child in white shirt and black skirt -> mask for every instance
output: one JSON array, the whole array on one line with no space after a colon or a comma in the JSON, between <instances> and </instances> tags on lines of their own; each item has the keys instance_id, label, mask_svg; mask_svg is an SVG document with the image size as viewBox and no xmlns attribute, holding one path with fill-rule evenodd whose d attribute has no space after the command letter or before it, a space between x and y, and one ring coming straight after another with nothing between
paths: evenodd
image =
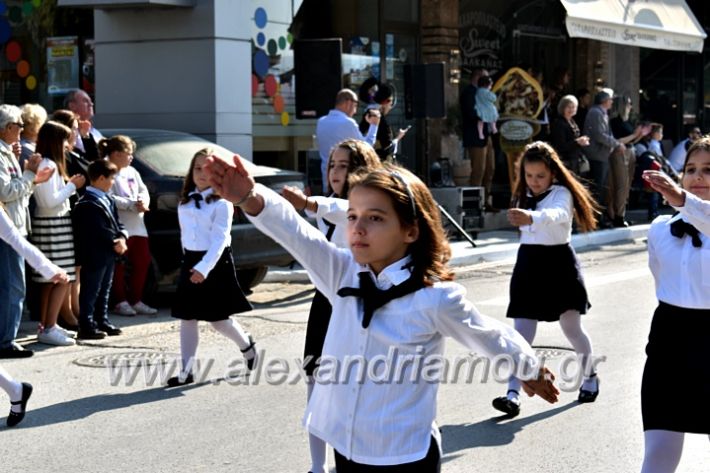
<instances>
[{"instance_id":1,"label":"child in white shirt and black skirt","mask_svg":"<svg viewBox=\"0 0 710 473\"><path fill-rule=\"evenodd\" d=\"M182 370L178 376L168 379L168 387L180 386L194 382L193 369L199 337L198 321L209 321L213 328L237 344L245 359L248 370L252 370L258 360L254 341L230 315L252 310L237 280L231 248L231 232L234 209L232 204L215 193L210 186L203 168L206 158L213 153L207 148L197 152L191 161L190 168L185 180L178 212L183 250L183 258L172 316L181 319L180 335Z\"/></svg>"}]
</instances>

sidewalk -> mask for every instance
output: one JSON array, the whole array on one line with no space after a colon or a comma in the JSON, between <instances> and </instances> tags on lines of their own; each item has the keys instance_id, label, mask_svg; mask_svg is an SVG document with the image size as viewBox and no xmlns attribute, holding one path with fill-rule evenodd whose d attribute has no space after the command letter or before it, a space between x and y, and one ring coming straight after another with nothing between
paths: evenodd
<instances>
[{"instance_id":1,"label":"sidewalk","mask_svg":"<svg viewBox=\"0 0 710 473\"><path fill-rule=\"evenodd\" d=\"M486 214L486 228L475 237L476 249L467 241L451 241L452 257L449 264L454 267L459 267L498 261L511 260L516 257L519 244L519 238L518 231L507 226L505 211L494 214ZM572 234L572 246L578 251L583 249L617 242L628 241L646 237L650 224L646 223L623 228L619 228L599 230L585 234ZM277 267L270 268L263 282L308 282L309 278L306 271L298 265L293 269L285 269ZM632 218L635 212L628 212Z\"/></svg>"}]
</instances>

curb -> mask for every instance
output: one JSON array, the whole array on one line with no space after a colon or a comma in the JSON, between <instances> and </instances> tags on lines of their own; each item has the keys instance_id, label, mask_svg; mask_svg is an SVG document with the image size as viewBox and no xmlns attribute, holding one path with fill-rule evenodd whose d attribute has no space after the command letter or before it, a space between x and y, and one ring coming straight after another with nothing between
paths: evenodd
<instances>
[{"instance_id":1,"label":"curb","mask_svg":"<svg viewBox=\"0 0 710 473\"><path fill-rule=\"evenodd\" d=\"M499 243L474 248L466 241L451 242L452 256L449 264L453 267L468 266L483 263L514 259L519 247L519 242ZM646 237L651 224L643 224L622 228L606 229L584 234L572 234L571 244L576 251L586 248L624 241L630 241ZM287 282L309 282L310 280L305 269L286 270L280 269L270 269L262 282L272 283Z\"/></svg>"}]
</instances>

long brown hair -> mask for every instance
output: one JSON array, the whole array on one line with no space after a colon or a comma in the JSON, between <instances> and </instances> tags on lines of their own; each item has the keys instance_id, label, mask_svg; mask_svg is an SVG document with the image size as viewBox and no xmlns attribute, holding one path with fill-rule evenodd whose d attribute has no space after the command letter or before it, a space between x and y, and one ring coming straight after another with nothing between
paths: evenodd
<instances>
[{"instance_id":1,"label":"long brown hair","mask_svg":"<svg viewBox=\"0 0 710 473\"><path fill-rule=\"evenodd\" d=\"M331 150L325 172L329 172L334 152L338 149L342 149L348 152L349 159L348 168L348 173L343 188L342 195L337 196L346 200L350 189L349 178L352 172L359 171L367 172L376 169L381 166L380 160L373 147L364 141L351 139L347 139L339 143ZM329 180L328 181L328 192L333 193Z\"/></svg>"},{"instance_id":2,"label":"long brown hair","mask_svg":"<svg viewBox=\"0 0 710 473\"><path fill-rule=\"evenodd\" d=\"M545 142L537 141L526 146L525 151L520 163L518 178L512 197L512 206L524 208L528 205L527 186L525 179L525 163L541 162L551 171L556 183L565 187L570 191L573 200L574 216L582 232L593 231L597 225L596 215L600 213L598 205L586 187L576 179L574 175L566 168L553 148Z\"/></svg>"},{"instance_id":3,"label":"long brown hair","mask_svg":"<svg viewBox=\"0 0 710 473\"><path fill-rule=\"evenodd\" d=\"M71 135L71 129L63 124L50 120L40 127L38 134L36 146L36 152L56 163L57 171L65 180L69 179L66 168L66 163L64 142L70 139Z\"/></svg>"},{"instance_id":4,"label":"long brown hair","mask_svg":"<svg viewBox=\"0 0 710 473\"><path fill-rule=\"evenodd\" d=\"M213 154L214 152L212 148L207 147L202 149L195 153L190 163L188 173L185 178L182 190L181 192L180 205L187 204L190 200L189 195L195 190L196 186L194 181L193 172L196 160L201 157L207 157ZM207 204L220 199L222 197L215 193L206 198Z\"/></svg>"},{"instance_id":5,"label":"long brown hair","mask_svg":"<svg viewBox=\"0 0 710 473\"><path fill-rule=\"evenodd\" d=\"M124 152L131 153L135 152L136 144L131 138L125 135L116 135L109 138L102 138L97 145L100 157L110 157L110 154L114 152Z\"/></svg>"},{"instance_id":6,"label":"long brown hair","mask_svg":"<svg viewBox=\"0 0 710 473\"><path fill-rule=\"evenodd\" d=\"M413 276L422 278L425 285L430 286L435 282L453 280L453 273L448 265L452 253L441 220L440 212L427 186L416 176L404 168L388 164L384 164L377 169L353 175L350 180L350 189L360 186L380 191L389 196L402 226L418 226L419 234L417 240L410 244L408 250L413 262Z\"/></svg>"}]
</instances>

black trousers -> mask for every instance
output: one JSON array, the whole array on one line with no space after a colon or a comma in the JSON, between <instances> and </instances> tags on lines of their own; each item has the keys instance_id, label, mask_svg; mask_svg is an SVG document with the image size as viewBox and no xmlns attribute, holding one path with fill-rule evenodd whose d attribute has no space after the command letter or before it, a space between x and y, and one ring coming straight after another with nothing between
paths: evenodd
<instances>
[{"instance_id":1,"label":"black trousers","mask_svg":"<svg viewBox=\"0 0 710 473\"><path fill-rule=\"evenodd\" d=\"M79 322L82 330L89 330L98 326L96 325L104 325L109 323L108 314L108 305L110 290L112 284L115 261L115 257L108 257L101 266L83 265L80 274L81 289L79 298L80 300L80 313Z\"/></svg>"},{"instance_id":2,"label":"black trousers","mask_svg":"<svg viewBox=\"0 0 710 473\"><path fill-rule=\"evenodd\" d=\"M335 461L337 473L436 473L440 473L440 457L438 445L434 437L432 437L429 449L426 456L422 459L417 461L398 465L367 465L358 463L347 459L335 450Z\"/></svg>"}]
</instances>

